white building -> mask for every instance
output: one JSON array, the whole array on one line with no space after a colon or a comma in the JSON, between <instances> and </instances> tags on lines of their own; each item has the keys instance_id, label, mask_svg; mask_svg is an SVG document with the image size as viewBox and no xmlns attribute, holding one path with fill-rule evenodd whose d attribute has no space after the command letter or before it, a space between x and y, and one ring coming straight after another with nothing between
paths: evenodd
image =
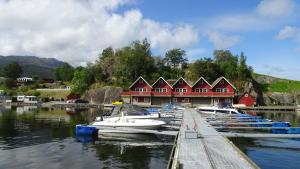
<instances>
[{"instance_id":1,"label":"white building","mask_svg":"<svg viewBox=\"0 0 300 169\"><path fill-rule=\"evenodd\" d=\"M26 83L34 81L33 80L33 78L23 77L19 77L21 78L17 78L17 82L20 83Z\"/></svg>"},{"instance_id":2,"label":"white building","mask_svg":"<svg viewBox=\"0 0 300 169\"><path fill-rule=\"evenodd\" d=\"M17 96L17 100L18 102L31 103L38 103L38 100L36 96Z\"/></svg>"}]
</instances>

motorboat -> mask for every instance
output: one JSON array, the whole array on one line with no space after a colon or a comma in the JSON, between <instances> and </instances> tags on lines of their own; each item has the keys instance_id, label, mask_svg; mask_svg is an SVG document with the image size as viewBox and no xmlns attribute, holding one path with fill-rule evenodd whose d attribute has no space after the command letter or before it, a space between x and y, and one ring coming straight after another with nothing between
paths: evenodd
<instances>
[{"instance_id":1,"label":"motorboat","mask_svg":"<svg viewBox=\"0 0 300 169\"><path fill-rule=\"evenodd\" d=\"M104 119L106 118L119 117L122 112L126 118L129 119L146 119L164 121L162 122L168 123L174 119L174 115L172 114L160 113L162 112L152 113L148 112L147 110L135 105L122 105L121 107L115 108L114 109L111 115L111 117L104 117ZM99 121L103 119L102 117L97 117L96 120Z\"/></svg>"},{"instance_id":2,"label":"motorboat","mask_svg":"<svg viewBox=\"0 0 300 169\"><path fill-rule=\"evenodd\" d=\"M97 127L104 128L122 128L143 129L156 129L161 127L161 126L166 124L165 122L157 120L149 119L136 119L128 118L126 115L125 117L123 111L121 117L113 117L103 118L103 120L101 121L95 121L92 125Z\"/></svg>"},{"instance_id":3,"label":"motorboat","mask_svg":"<svg viewBox=\"0 0 300 169\"><path fill-rule=\"evenodd\" d=\"M237 110L238 109L223 107L207 106L205 106L203 107L201 106L196 109L201 113L212 114L240 114L242 113Z\"/></svg>"}]
</instances>

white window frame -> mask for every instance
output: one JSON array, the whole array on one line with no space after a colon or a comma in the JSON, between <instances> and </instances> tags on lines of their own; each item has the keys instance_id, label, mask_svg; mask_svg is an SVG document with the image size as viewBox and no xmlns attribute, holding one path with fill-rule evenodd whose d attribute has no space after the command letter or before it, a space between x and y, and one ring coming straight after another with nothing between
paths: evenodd
<instances>
[{"instance_id":1,"label":"white window frame","mask_svg":"<svg viewBox=\"0 0 300 169\"><path fill-rule=\"evenodd\" d=\"M185 88L175 88L175 92L186 93L187 91L187 89Z\"/></svg>"},{"instance_id":2,"label":"white window frame","mask_svg":"<svg viewBox=\"0 0 300 169\"><path fill-rule=\"evenodd\" d=\"M165 92L163 93L167 92L167 89L166 88L162 88L162 92Z\"/></svg>"}]
</instances>

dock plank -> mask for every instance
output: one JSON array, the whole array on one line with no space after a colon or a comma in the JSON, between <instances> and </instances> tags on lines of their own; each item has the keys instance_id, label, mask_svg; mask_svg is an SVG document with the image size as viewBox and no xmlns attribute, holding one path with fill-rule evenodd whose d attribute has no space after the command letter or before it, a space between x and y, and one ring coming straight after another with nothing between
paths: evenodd
<instances>
[{"instance_id":1,"label":"dock plank","mask_svg":"<svg viewBox=\"0 0 300 169\"><path fill-rule=\"evenodd\" d=\"M186 109L184 113L183 121L181 126L180 133L177 143L178 147L178 155L177 159L181 167L185 169L193 168L204 169L215 168L224 169L241 169L239 168L247 169L256 168L256 166L252 165L246 158L229 143L227 139L222 136L211 126L206 122L204 118L198 113L193 109ZM190 132L195 130L201 138L186 138L185 135L186 131Z\"/></svg>"}]
</instances>

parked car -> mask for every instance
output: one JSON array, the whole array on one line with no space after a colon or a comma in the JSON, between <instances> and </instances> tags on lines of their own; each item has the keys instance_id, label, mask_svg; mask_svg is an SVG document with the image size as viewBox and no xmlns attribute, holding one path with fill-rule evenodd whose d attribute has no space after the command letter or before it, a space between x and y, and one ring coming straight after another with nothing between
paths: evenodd
<instances>
[{"instance_id":1,"label":"parked car","mask_svg":"<svg viewBox=\"0 0 300 169\"><path fill-rule=\"evenodd\" d=\"M74 103L90 103L88 101L80 99L76 99Z\"/></svg>"}]
</instances>

